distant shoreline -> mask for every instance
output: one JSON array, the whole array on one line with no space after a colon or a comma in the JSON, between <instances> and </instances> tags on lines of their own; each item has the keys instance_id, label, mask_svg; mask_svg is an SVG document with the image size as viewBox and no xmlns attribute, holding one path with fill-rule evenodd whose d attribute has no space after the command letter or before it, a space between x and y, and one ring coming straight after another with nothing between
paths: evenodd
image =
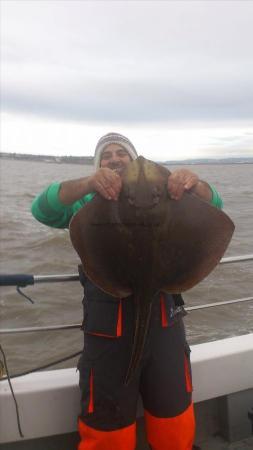
<instances>
[{"instance_id":1,"label":"distant shoreline","mask_svg":"<svg viewBox=\"0 0 253 450\"><path fill-rule=\"evenodd\" d=\"M70 156L63 156L41 155L24 154L14 153L8 153L0 152L0 158L20 160L25 161L23 160L51 163L57 163L62 164L60 163L80 164L93 165L94 158L91 156L84 157Z\"/></svg>"},{"instance_id":2,"label":"distant shoreline","mask_svg":"<svg viewBox=\"0 0 253 450\"><path fill-rule=\"evenodd\" d=\"M63 156L41 155L24 154L0 152L0 158L7 159L11 159L24 161L24 160L41 162L62 164L63 163L72 164L93 165L94 160L94 156L85 156L81 157L75 156ZM253 164L253 157L237 157L233 158L209 158L189 159L183 160L161 161L156 161L159 163L165 165L202 165L236 164Z\"/></svg>"}]
</instances>

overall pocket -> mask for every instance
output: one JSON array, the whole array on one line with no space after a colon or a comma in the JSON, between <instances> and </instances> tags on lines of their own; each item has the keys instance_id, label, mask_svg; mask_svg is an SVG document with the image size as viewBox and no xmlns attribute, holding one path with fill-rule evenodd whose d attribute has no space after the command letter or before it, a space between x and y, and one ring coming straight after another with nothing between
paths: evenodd
<instances>
[{"instance_id":1,"label":"overall pocket","mask_svg":"<svg viewBox=\"0 0 253 450\"><path fill-rule=\"evenodd\" d=\"M116 338L122 336L122 303L120 299L112 299L100 300L92 299L86 301L84 306L85 310L83 325L84 333L89 334L111 338Z\"/></svg>"},{"instance_id":2,"label":"overall pocket","mask_svg":"<svg viewBox=\"0 0 253 450\"><path fill-rule=\"evenodd\" d=\"M84 334L84 347L83 354L86 361L93 362L97 361L100 358L104 358L115 346L122 334L122 302L120 298L115 298L101 290L96 286L86 277L83 283L84 289L83 307L84 311L82 327Z\"/></svg>"},{"instance_id":3,"label":"overall pocket","mask_svg":"<svg viewBox=\"0 0 253 450\"><path fill-rule=\"evenodd\" d=\"M84 316L82 327L85 334L90 334L113 338L121 336L122 332L122 304L121 299L115 298L101 290L86 278L84 285L84 298L83 300Z\"/></svg>"}]
</instances>

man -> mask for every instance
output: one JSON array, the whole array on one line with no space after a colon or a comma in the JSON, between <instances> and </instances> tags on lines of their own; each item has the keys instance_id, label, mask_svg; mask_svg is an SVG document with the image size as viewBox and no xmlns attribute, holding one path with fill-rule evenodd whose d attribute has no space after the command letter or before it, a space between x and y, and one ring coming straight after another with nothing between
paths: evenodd
<instances>
[{"instance_id":1,"label":"man","mask_svg":"<svg viewBox=\"0 0 253 450\"><path fill-rule=\"evenodd\" d=\"M134 326L134 309L132 296L125 299L113 299L95 286L91 282L82 272L81 281L84 287L84 316L83 327L85 336L83 353L78 364L80 374L81 402L81 414L79 418L79 431L81 440L78 450L134 450L136 445L136 405L140 393L143 401L148 442L153 450L192 450L195 425L192 401L192 391L189 348L185 336L182 318L184 314L181 297L162 293L154 299L149 330L141 363L132 381L125 387L124 381L131 354ZM36 219L47 225L59 228L67 228L72 216L97 193L111 201L116 201L121 189L121 174L130 161L137 158L137 153L132 143L125 137L116 133L110 133L100 138L95 151L95 172L91 176L59 183L53 183L35 199L32 205L32 212ZM219 208L222 206L222 201L215 189L199 179L196 174L188 170L182 169L173 172L168 179L168 191L173 200L179 200L184 191L190 191Z\"/></svg>"}]
</instances>

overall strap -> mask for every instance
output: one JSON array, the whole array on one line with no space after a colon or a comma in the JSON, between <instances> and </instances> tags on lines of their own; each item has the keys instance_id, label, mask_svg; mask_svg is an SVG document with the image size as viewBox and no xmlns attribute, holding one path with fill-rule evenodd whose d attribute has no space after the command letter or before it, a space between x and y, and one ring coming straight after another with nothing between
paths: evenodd
<instances>
[{"instance_id":1,"label":"overall strap","mask_svg":"<svg viewBox=\"0 0 253 450\"><path fill-rule=\"evenodd\" d=\"M173 300L174 298L175 306L182 306L184 305L184 301L182 295L180 294L172 294Z\"/></svg>"}]
</instances>

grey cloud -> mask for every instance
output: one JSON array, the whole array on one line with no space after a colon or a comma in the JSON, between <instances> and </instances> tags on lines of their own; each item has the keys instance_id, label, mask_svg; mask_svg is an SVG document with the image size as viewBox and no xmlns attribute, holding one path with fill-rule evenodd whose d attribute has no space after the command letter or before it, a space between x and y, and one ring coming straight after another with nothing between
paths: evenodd
<instances>
[{"instance_id":1,"label":"grey cloud","mask_svg":"<svg viewBox=\"0 0 253 450\"><path fill-rule=\"evenodd\" d=\"M42 84L40 92L38 88L6 88L2 96L2 104L4 109L12 111L23 111L38 115L45 115L51 117L84 121L145 122L173 120L196 120L249 119L253 117L253 93L248 85L240 83L223 86L218 89L216 84L212 84L210 81L198 86L171 85L165 81L158 83L138 81L128 82L90 82L71 89L67 84L65 89L51 88L50 92L44 89Z\"/></svg>"},{"instance_id":2,"label":"grey cloud","mask_svg":"<svg viewBox=\"0 0 253 450\"><path fill-rule=\"evenodd\" d=\"M91 122L157 122L169 120L236 120L253 118L253 74L252 51L253 31L251 21L253 3L232 1L206 2L72 2L75 6L70 7L70 2L21 2L4 3L3 37L1 43L3 52L2 65L3 80L2 97L2 108L8 111L16 111L57 118Z\"/></svg>"}]
</instances>

